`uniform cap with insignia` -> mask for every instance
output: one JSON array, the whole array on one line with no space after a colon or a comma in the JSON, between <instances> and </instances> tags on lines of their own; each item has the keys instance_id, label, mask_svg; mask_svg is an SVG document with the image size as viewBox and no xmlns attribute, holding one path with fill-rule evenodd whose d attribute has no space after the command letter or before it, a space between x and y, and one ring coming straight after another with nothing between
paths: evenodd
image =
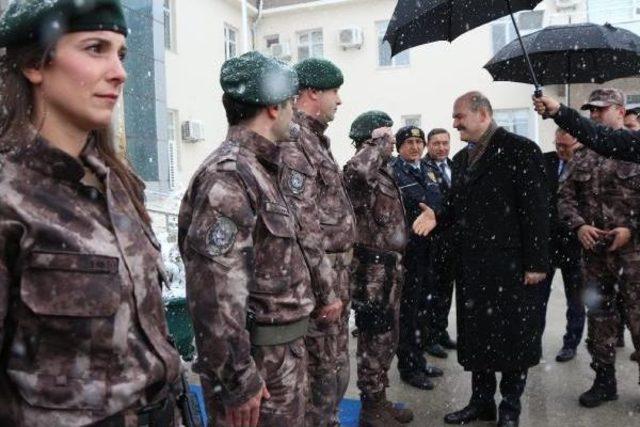
<instances>
[{"instance_id":1,"label":"uniform cap with insignia","mask_svg":"<svg viewBox=\"0 0 640 427\"><path fill-rule=\"evenodd\" d=\"M318 58L308 58L293 66L299 77L300 89L304 89L308 88L322 90L326 90L339 88L344 82L344 78L340 69L329 60Z\"/></svg>"},{"instance_id":2,"label":"uniform cap with insignia","mask_svg":"<svg viewBox=\"0 0 640 427\"><path fill-rule=\"evenodd\" d=\"M351 126L349 137L355 142L357 146L363 142L371 138L371 135L374 130L381 127L389 127L393 126L393 121L389 115L381 111L373 110L361 114L354 120Z\"/></svg>"},{"instance_id":3,"label":"uniform cap with insignia","mask_svg":"<svg viewBox=\"0 0 640 427\"><path fill-rule=\"evenodd\" d=\"M220 83L223 90L226 94L237 101L253 105L267 106L282 103L296 94L298 89L298 78L292 67L277 59L265 56L255 51L251 51L240 56L227 60L222 66L220 77Z\"/></svg>"},{"instance_id":4,"label":"uniform cap with insignia","mask_svg":"<svg viewBox=\"0 0 640 427\"><path fill-rule=\"evenodd\" d=\"M403 127L398 130L395 137L396 139L396 148L398 151L404 142L408 139L412 137L420 138L425 142L426 140L424 131L420 128L416 126L409 125Z\"/></svg>"},{"instance_id":5,"label":"uniform cap with insignia","mask_svg":"<svg viewBox=\"0 0 640 427\"><path fill-rule=\"evenodd\" d=\"M127 36L128 30L120 0L11 0L0 18L0 47L16 47L38 41L42 46L47 46L54 42L62 35L70 32L107 30L117 32Z\"/></svg>"}]
</instances>

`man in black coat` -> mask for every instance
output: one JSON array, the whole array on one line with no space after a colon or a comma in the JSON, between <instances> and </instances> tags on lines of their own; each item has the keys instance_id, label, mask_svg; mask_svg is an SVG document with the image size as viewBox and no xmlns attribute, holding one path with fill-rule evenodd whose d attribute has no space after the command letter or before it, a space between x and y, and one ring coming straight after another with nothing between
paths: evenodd
<instances>
[{"instance_id":1,"label":"man in black coat","mask_svg":"<svg viewBox=\"0 0 640 427\"><path fill-rule=\"evenodd\" d=\"M521 408L520 399L525 387L528 369L538 364L541 354L540 291L538 287L549 269L548 254L549 224L548 212L549 198L541 152L535 143L497 126L493 119L492 107L488 99L479 92L469 92L454 103L454 127L459 130L461 139L469 143L468 147L460 151L453 159L453 186L437 219L441 227L453 227L456 262L456 296L458 339L458 360L465 370L472 371L472 396L468 407L445 416L445 422L451 424L465 424L475 420L495 420L496 371L502 373L500 388L502 399L499 409L498 426L517 426ZM425 205L421 205L423 212L413 224L414 231L421 235L428 234L435 225L437 215Z\"/></svg>"},{"instance_id":2,"label":"man in black coat","mask_svg":"<svg viewBox=\"0 0 640 427\"><path fill-rule=\"evenodd\" d=\"M557 268L561 270L567 304L566 317L567 321L565 334L563 338L563 345L556 357L557 362L565 362L574 358L583 334L586 316L585 307L581 297L582 283L581 262L581 245L574 232L564 222L559 220L557 207L559 178L567 169L567 165L575 150L581 146L577 140L561 128L557 128L555 135L556 151L544 153L544 162L550 195L550 253L551 269L542 286L544 308L542 322L544 331L546 311L551 289L551 284Z\"/></svg>"}]
</instances>

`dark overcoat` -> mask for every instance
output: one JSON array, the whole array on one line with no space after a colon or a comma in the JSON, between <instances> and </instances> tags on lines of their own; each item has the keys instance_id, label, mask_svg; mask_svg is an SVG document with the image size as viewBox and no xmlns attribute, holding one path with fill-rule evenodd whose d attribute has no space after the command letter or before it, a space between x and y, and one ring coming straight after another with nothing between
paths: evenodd
<instances>
[{"instance_id":1,"label":"dark overcoat","mask_svg":"<svg viewBox=\"0 0 640 427\"><path fill-rule=\"evenodd\" d=\"M467 149L462 150L454 157L452 189L438 218L443 227L452 229L456 266L456 292L459 363L467 370L505 371L525 369L538 364L541 353L540 293L534 285L524 285L525 271L548 272L549 219L548 215L549 197L541 151L533 141L498 128L481 158L469 167Z\"/></svg>"}]
</instances>

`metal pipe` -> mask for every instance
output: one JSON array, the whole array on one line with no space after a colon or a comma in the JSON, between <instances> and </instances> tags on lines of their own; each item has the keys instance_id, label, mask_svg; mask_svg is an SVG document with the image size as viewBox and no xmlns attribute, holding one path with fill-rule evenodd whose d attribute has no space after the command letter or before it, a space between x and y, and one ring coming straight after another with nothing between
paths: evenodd
<instances>
[{"instance_id":1,"label":"metal pipe","mask_svg":"<svg viewBox=\"0 0 640 427\"><path fill-rule=\"evenodd\" d=\"M248 31L249 33L248 20L248 11L247 0L242 0L242 21L243 43L243 53L249 52L249 36Z\"/></svg>"},{"instance_id":2,"label":"metal pipe","mask_svg":"<svg viewBox=\"0 0 640 427\"><path fill-rule=\"evenodd\" d=\"M519 43L524 54L525 60L529 69L530 74L535 88L535 96L538 97L542 96L542 91L539 83L538 82L527 51L525 47L518 27L513 13L511 4L510 0L506 0L506 2L508 9Z\"/></svg>"}]
</instances>

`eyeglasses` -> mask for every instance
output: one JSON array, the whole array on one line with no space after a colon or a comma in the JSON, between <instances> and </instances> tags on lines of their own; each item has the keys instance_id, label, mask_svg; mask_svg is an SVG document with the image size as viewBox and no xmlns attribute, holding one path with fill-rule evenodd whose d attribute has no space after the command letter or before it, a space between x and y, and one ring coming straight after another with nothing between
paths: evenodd
<instances>
[{"instance_id":1,"label":"eyeglasses","mask_svg":"<svg viewBox=\"0 0 640 427\"><path fill-rule=\"evenodd\" d=\"M592 105L588 107L588 109L591 113L596 112L602 113L603 112L611 108L614 105L604 106L594 106Z\"/></svg>"}]
</instances>

